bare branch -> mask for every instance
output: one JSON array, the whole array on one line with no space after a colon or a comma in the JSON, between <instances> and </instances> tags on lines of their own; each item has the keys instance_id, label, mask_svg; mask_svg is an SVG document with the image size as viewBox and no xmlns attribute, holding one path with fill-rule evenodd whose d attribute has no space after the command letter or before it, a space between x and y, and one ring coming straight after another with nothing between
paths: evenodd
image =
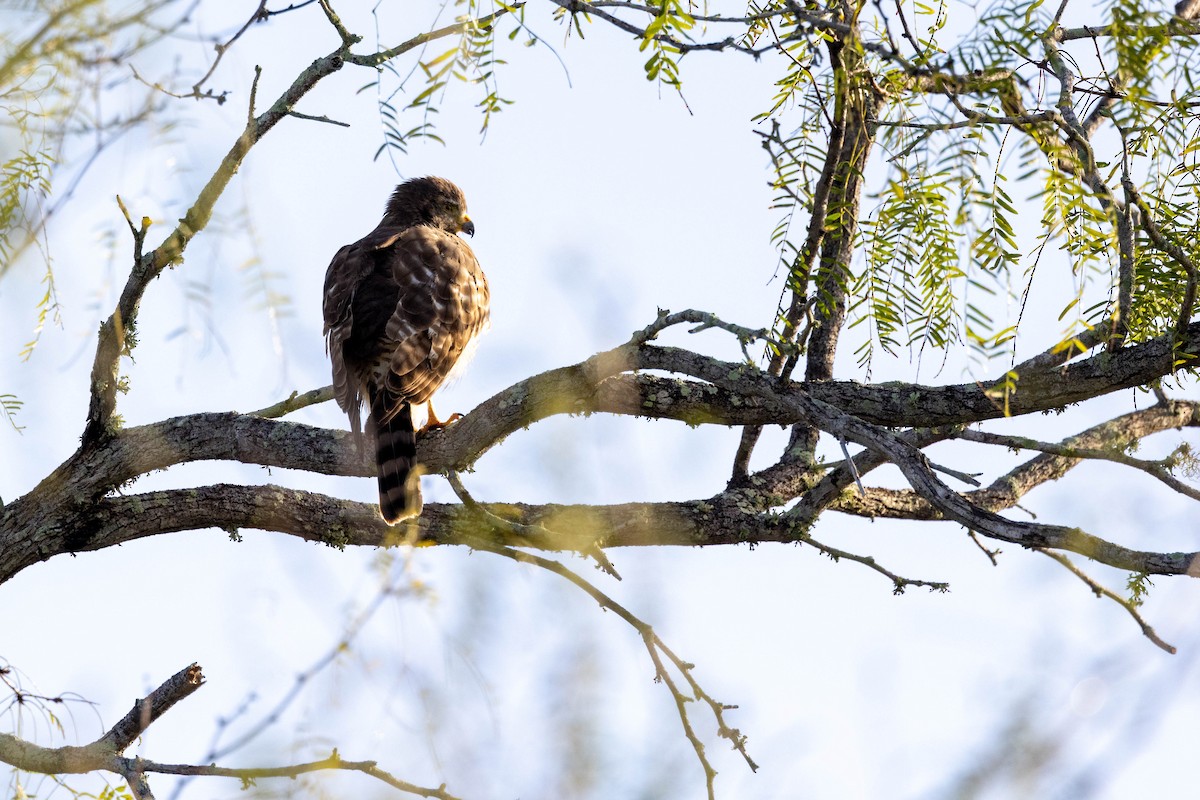
<instances>
[{"instance_id":1,"label":"bare branch","mask_svg":"<svg viewBox=\"0 0 1200 800\"><path fill-rule=\"evenodd\" d=\"M659 333L669 327L683 323L697 323L696 327L687 332L693 334L714 328L724 330L731 333L738 339L744 354L748 345L756 341L766 341L787 352L788 347L787 343L772 339L770 331L766 328L752 329L724 321L712 313L689 309L674 313L664 309L659 309L657 319L647 327L635 333L626 345L641 346L655 339Z\"/></svg>"},{"instance_id":2,"label":"bare branch","mask_svg":"<svg viewBox=\"0 0 1200 800\"><path fill-rule=\"evenodd\" d=\"M659 651L668 657L693 688L693 699L706 699L718 724L718 735L729 739L753 771L757 766L745 749L745 736L727 726L723 717L723 710L736 707L715 702L703 691L691 675L692 665L681 660L670 651L650 626L593 584L560 562L513 548L503 543L512 529L510 524L498 518L485 507L475 502L458 481L452 481L464 504L473 529L463 535L464 542L471 548L503 556L519 563L532 564L560 576L584 591L603 608L613 612L639 633L655 666L656 678L667 686L674 699L685 735L691 743L704 772L709 800L715 800L714 783L716 772L707 758L704 746L692 727L686 705L688 698L680 691L659 657Z\"/></svg>"},{"instance_id":3,"label":"bare branch","mask_svg":"<svg viewBox=\"0 0 1200 800\"><path fill-rule=\"evenodd\" d=\"M328 0L319 0L319 4L326 17L338 34L343 44L343 47L347 48L361 41L363 37L350 33L332 7Z\"/></svg>"},{"instance_id":4,"label":"bare branch","mask_svg":"<svg viewBox=\"0 0 1200 800\"><path fill-rule=\"evenodd\" d=\"M126 350L127 332L135 330L139 304L147 286L168 266L180 258L193 237L207 226L216 203L251 148L285 116L292 108L318 81L341 68L344 58L337 52L317 60L298 76L268 110L249 121L184 217L159 246L135 261L114 313L102 324L91 376L91 400L83 438L85 442L95 442L113 434L110 423L116 402L119 360Z\"/></svg>"},{"instance_id":5,"label":"bare branch","mask_svg":"<svg viewBox=\"0 0 1200 800\"><path fill-rule=\"evenodd\" d=\"M250 413L251 415L266 418L279 418L308 406L322 403L333 399L332 386L327 386L320 389L311 390L302 394L294 391L286 399L265 408Z\"/></svg>"},{"instance_id":6,"label":"bare branch","mask_svg":"<svg viewBox=\"0 0 1200 800\"><path fill-rule=\"evenodd\" d=\"M1170 654L1177 654L1177 649L1160 638L1154 630L1142 617L1137 609L1135 604L1099 584L1081 570L1068 558L1064 555L1039 548L1034 549L1058 562L1083 581L1099 597L1106 597L1116 602L1130 614L1140 627L1144 635L1151 640L1154 644Z\"/></svg>"},{"instance_id":7,"label":"bare branch","mask_svg":"<svg viewBox=\"0 0 1200 800\"><path fill-rule=\"evenodd\" d=\"M788 283L790 296L787 310L776 324L780 326L779 339L793 346L789 352L781 349L773 352L766 371L773 375L790 375L812 329L810 289L810 280L825 237L830 195L833 190L834 178L844 155L843 146L846 130L846 110L844 104L837 104L834 117L829 118L830 140L814 196L805 240L789 269ZM743 483L748 476L750 459L761 433L761 426L748 426L743 431L731 470L731 483ZM764 146L771 153L770 144L774 143L788 154L794 164L801 160L789 151L776 126L764 140ZM811 318L805 332L801 335L801 321Z\"/></svg>"},{"instance_id":8,"label":"bare branch","mask_svg":"<svg viewBox=\"0 0 1200 800\"><path fill-rule=\"evenodd\" d=\"M906 588L910 586L924 587L932 591L947 592L951 589L949 583L905 578L894 573L882 566L873 557L858 555L823 544L806 535L801 541L812 546L835 562L843 559L862 564L888 578L893 583L893 594L903 594Z\"/></svg>"},{"instance_id":9,"label":"bare branch","mask_svg":"<svg viewBox=\"0 0 1200 800\"><path fill-rule=\"evenodd\" d=\"M1125 454L1120 448L1136 443L1137 439L1132 437L1112 442L1105 450L1043 442L1022 437L1008 436L973 430L963 430L956 434L955 438L987 444L998 445L1014 449L1034 450L1075 460L1088 459L1105 460L1135 468L1154 477L1175 491L1193 499L1200 500L1200 490L1181 481L1169 473L1171 459L1152 461L1134 458Z\"/></svg>"},{"instance_id":10,"label":"bare branch","mask_svg":"<svg viewBox=\"0 0 1200 800\"><path fill-rule=\"evenodd\" d=\"M145 698L136 702L130 712L111 728L98 742L106 748L118 753L122 752L152 724L176 703L192 694L203 685L204 679L200 666L196 664L192 664L174 675Z\"/></svg>"},{"instance_id":11,"label":"bare branch","mask_svg":"<svg viewBox=\"0 0 1200 800\"><path fill-rule=\"evenodd\" d=\"M126 758L119 755L151 724L180 700L189 696L205 683L200 665L192 664L169 679L144 700L138 701L130 712L102 737L86 746L42 747L5 733L0 733L0 760L21 770L46 774L79 774L98 771L108 771L126 778L137 800L152 800L153 796L145 779L147 773L230 777L245 780L274 777L296 777L302 774L327 770L344 770L361 772L408 793L437 800L458 800L442 786L437 788L422 787L399 779L378 767L375 761L350 762L342 760L336 749L328 758L319 761L271 768L226 768L213 765L165 764L139 758Z\"/></svg>"},{"instance_id":12,"label":"bare branch","mask_svg":"<svg viewBox=\"0 0 1200 800\"><path fill-rule=\"evenodd\" d=\"M437 800L461 800L448 792L445 785L437 787L425 787L402 780L379 768L376 761L344 761L336 749L330 756L322 760L278 767L256 768L231 768L207 765L173 764L139 760L138 766L142 772L189 776L230 777L244 781L266 778L294 778L304 774L332 770L360 772L407 793L417 796Z\"/></svg>"},{"instance_id":13,"label":"bare branch","mask_svg":"<svg viewBox=\"0 0 1200 800\"><path fill-rule=\"evenodd\" d=\"M258 6L243 25L224 43L215 43L214 48L216 55L207 72L194 84L191 95L187 95L198 99L204 96L200 91L202 86L209 80L216 70L225 54L232 46L249 28L253 23L266 21L270 15L266 9L267 0L260 0ZM224 92L218 101L223 102ZM211 96L211 89L208 95Z\"/></svg>"},{"instance_id":14,"label":"bare branch","mask_svg":"<svg viewBox=\"0 0 1200 800\"><path fill-rule=\"evenodd\" d=\"M344 122L332 119L325 115L317 116L305 114L295 111L291 111L288 115L300 119L325 123L347 128L351 127L349 123Z\"/></svg>"},{"instance_id":15,"label":"bare branch","mask_svg":"<svg viewBox=\"0 0 1200 800\"><path fill-rule=\"evenodd\" d=\"M826 410L833 407L857 422L861 443L887 441L887 460L901 456L919 476L932 471L914 455L919 452L872 427L947 426L1049 409L1125 387L1143 385L1191 364L1176 354L1200 351L1200 322L1180 341L1173 334L1056 369L1023 374L1020 391L1003 407L990 396L991 384L928 387L905 384L872 386L835 381L784 385L750 365L724 362L678 348L624 345L573 365L527 379L495 395L453 426L420 438L419 460L434 472L465 469L508 435L550 415L597 411L719 424L806 423L838 435L844 424ZM124 431L85 446L29 494L6 505L0 523L0 579L56 553L92 549L155 533L206 526L198 509L185 527L154 517L164 527L123 532L91 524L94 519L112 520L109 493L146 472L193 460L224 459L341 475L373 475L373 468L349 442L349 435L253 416L229 413L193 415ZM811 515L832 504L848 511L918 519L935 518L947 508L884 490L869 490L867 498L841 497L838 481L803 466L781 468L750 505L762 511L814 489L813 502L802 501L795 509ZM995 516L991 522L1004 540L1074 549L1103 545L1101 559L1147 573L1186 573L1193 567L1178 555L1138 553L1059 528L1045 542L1031 529ZM935 480L924 485L926 492L945 492L962 520L985 509L1011 506L1014 495L989 490L967 502ZM242 508L224 511L225 527L263 527L290 532L298 530L289 517ZM697 533L713 522L696 518L681 532L633 542L714 543L739 539ZM756 523L749 528L766 541L791 541L814 517L792 515L785 526ZM315 539L336 542L352 520L374 529L356 513L340 519L346 509L332 504L323 511L329 524ZM634 370L665 370L705 382L622 374ZM273 508L269 489L236 501ZM164 494L143 498L154 505L176 499ZM593 538L570 547L579 551L602 543ZM739 515L723 521L735 527L746 523ZM1178 406L1179 413L1191 413L1191 406Z\"/></svg>"},{"instance_id":16,"label":"bare branch","mask_svg":"<svg viewBox=\"0 0 1200 800\"><path fill-rule=\"evenodd\" d=\"M1014 507L1024 495L1043 484L1064 477L1080 460L1080 453L1095 452L1109 453L1114 446L1123 446L1164 430L1200 426L1200 403L1172 402L1124 415L1097 425L1047 448L1059 450L1058 454L1046 453L1018 466L995 480L988 487L965 494L973 504L992 511ZM871 488L863 501L850 497L841 498L836 509L861 516L912 519L940 519L938 512L913 492ZM997 437L991 443L1015 447L1034 441L1018 437ZM991 434L970 433L959 438L991 438ZM942 438L960 436L960 430L946 431ZM792 510L802 509L807 497ZM861 462L865 453L856 458Z\"/></svg>"},{"instance_id":17,"label":"bare branch","mask_svg":"<svg viewBox=\"0 0 1200 800\"><path fill-rule=\"evenodd\" d=\"M968 536L972 541L981 551L986 556L993 566L998 566L997 556L1001 554L1000 549L991 550L984 546L974 531L968 531Z\"/></svg>"}]
</instances>

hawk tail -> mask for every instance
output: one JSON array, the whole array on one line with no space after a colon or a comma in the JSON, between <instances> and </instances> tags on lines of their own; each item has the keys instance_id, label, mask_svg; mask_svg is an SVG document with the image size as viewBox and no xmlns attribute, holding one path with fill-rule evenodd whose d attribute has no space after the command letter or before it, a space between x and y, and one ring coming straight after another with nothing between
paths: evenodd
<instances>
[{"instance_id":1,"label":"hawk tail","mask_svg":"<svg viewBox=\"0 0 1200 800\"><path fill-rule=\"evenodd\" d=\"M410 404L404 403L395 409L387 410L382 393L372 399L371 418L375 431L380 513L386 522L393 524L419 515L423 505L419 483L419 472L416 468L416 438Z\"/></svg>"}]
</instances>

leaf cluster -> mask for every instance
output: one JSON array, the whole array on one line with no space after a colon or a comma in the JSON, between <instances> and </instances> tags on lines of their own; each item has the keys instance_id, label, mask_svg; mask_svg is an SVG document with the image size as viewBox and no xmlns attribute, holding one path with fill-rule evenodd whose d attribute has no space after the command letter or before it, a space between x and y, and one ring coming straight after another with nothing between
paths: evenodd
<instances>
[{"instance_id":1,"label":"leaf cluster","mask_svg":"<svg viewBox=\"0 0 1200 800\"><path fill-rule=\"evenodd\" d=\"M461 83L479 87L483 95L476 105L482 116L480 134L485 135L494 116L513 103L499 92L496 70L506 62L496 54L496 29L494 24L481 23L481 3L477 0L455 0L454 7L462 12L455 21L462 26L457 39L447 48L427 57L423 53L406 73L402 64L389 59L378 66L379 77L358 90L376 89L378 111L385 139L375 153L375 159L386 153L392 158L397 154L405 154L414 140L423 139L444 143L436 128L435 117L451 83ZM523 10L500 3L501 8L508 11L517 24L507 36L513 40L520 32ZM415 77L420 79L420 88L409 97L408 83ZM396 83L389 88L385 84L385 76Z\"/></svg>"}]
</instances>

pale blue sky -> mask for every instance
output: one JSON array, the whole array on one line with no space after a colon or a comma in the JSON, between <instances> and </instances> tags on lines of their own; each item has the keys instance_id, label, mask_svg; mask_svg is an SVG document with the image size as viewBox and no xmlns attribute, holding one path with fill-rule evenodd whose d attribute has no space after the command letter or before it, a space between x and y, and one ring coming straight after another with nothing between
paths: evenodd
<instances>
[{"instance_id":1,"label":"pale blue sky","mask_svg":"<svg viewBox=\"0 0 1200 800\"><path fill-rule=\"evenodd\" d=\"M339 752L470 799L573 796L562 773L593 766L587 797L702 797L703 776L635 632L554 576L460 548L344 553L253 530L235 545L219 530L165 536L31 567L0 589L4 656L50 694L72 690L95 702L106 727L133 699L193 660L202 663L209 684L149 729L137 752L160 761L199 761L217 718L257 693L252 712L268 709L400 565L433 594L387 604L352 648L258 745L223 760L232 765L278 764ZM697 707L692 718L717 771L720 798L939 797L961 771L985 756L1020 707L1029 711L1032 730L1062 744L1073 766L1099 759L1097 798L1186 796L1177 776L1196 743L1200 592L1186 579L1158 580L1144 613L1181 654L1171 658L1149 644L1128 617L1047 559L1009 546L994 569L957 526L871 522L828 514L812 533L832 545L872 555L901 575L951 582L950 594L893 596L886 580L854 563L835 564L804 547L621 550L609 554L625 580L615 584L577 559L568 561L656 627L714 697L742 707L729 713L762 768L753 776ZM441 395L440 411L464 411L515 381L616 345L654 318L656 308L700 308L749 326L767 324L778 296L766 158L749 120L768 103L775 62L699 52L683 62L688 106L645 81L630 38L596 23L579 42L534 10L529 22L557 51L502 42L501 88L513 100L481 144L471 88L455 86L437 119L447 146L419 143L397 161L405 177L441 174L464 187L478 231L472 243L492 282L494 320L469 372ZM131 389L119 409L131 426L195 411L257 408L329 382L318 311L324 270L334 250L371 229L397 176L386 159L371 161L381 135L372 93L352 96L372 73L348 66L304 98L299 110L352 123L349 129L289 118L255 149L220 203L214 226L145 295ZM0 428L0 497L20 496L75 449L82 424L94 331L123 279L130 245L112 195L157 221L149 239L158 243L238 132L254 64L261 64L260 106L272 100L302 67L337 43L315 5L252 30L225 59L212 85L233 90L228 104L180 102L183 124L166 137L142 131L106 156L50 233L65 326L47 331L31 363L15 357L30 328L37 264L29 261L0 287L0 387L25 399L23 434ZM595 416L546 420L487 454L464 480L479 499L597 503L706 497L723 488L738 435L727 429ZM1042 521L1074 522L1094 533L1151 549L1195 548L1196 510L1141 476L1089 465L1026 499ZM272 482L371 501L375 483L220 463L194 464L143 478L136 490L224 481ZM235 235L247 204L262 265L292 301L276 349L242 266L253 250ZM1005 430L1053 439L1133 407L1133 392ZM958 469L1002 470L1009 457L938 449ZM390 796L364 777L321 779L333 796ZM667 340L731 359L737 350L720 332ZM432 14L384 19L386 44L412 36ZM295 420L342 428L346 418L331 403L294 414ZM208 779L191 785L184 797L235 797L237 783ZM941 373L922 367L925 383L965 381L964 361L951 361ZM875 380L914 378L915 364L877 363ZM1027 329L1029 355L1054 339L1058 325ZM371 34L371 16L341 3L349 27ZM76 709L81 740L103 730L90 710ZM210 294L216 339L206 334L197 285ZM426 501L453 499L442 479L425 479ZM176 53L138 61L139 71L162 71ZM108 227L117 229L114 265L98 242ZM845 346L841 378L862 378ZM782 439L775 432L759 447L764 464ZM1053 796L1084 796L1081 789L1038 785ZM1092 574L1119 588L1122 575L1096 567ZM179 45L184 64L204 55L199 46Z\"/></svg>"}]
</instances>

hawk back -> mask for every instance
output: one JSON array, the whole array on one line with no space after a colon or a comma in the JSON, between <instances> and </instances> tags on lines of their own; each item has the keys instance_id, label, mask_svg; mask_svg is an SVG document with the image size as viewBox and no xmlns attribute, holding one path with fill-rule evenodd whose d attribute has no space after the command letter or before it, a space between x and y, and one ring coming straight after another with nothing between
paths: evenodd
<instances>
[{"instance_id":1,"label":"hawk back","mask_svg":"<svg viewBox=\"0 0 1200 800\"><path fill-rule=\"evenodd\" d=\"M369 407L368 431L375 439L382 514L390 522L419 514L422 502L414 475L416 442L411 405L427 402L448 377L463 354L488 323L490 297L486 279L470 246L456 234L429 224L402 226L387 218L368 236L339 250L328 268L325 285L324 310L325 331L332 368L335 399L350 418L352 431L360 432L360 406L365 399Z\"/></svg>"}]
</instances>

